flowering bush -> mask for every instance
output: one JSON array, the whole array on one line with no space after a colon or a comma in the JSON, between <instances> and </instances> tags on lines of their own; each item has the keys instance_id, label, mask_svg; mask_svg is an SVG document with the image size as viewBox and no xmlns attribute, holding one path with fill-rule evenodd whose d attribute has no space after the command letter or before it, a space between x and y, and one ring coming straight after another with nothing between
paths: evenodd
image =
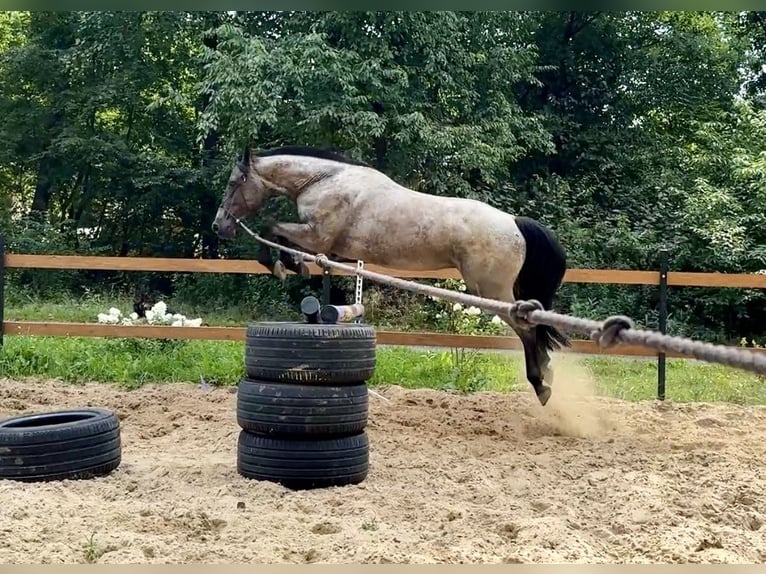
<instances>
[{"instance_id":1,"label":"flowering bush","mask_svg":"<svg viewBox=\"0 0 766 574\"><path fill-rule=\"evenodd\" d=\"M154 325L163 325L180 326L197 327L201 326L202 318L188 319L183 315L178 313L171 314L167 312L167 306L162 300L153 305L151 309L146 309L144 323ZM135 311L128 316L124 316L120 310L112 306L107 313L98 313L98 322L105 324L114 324L131 325L142 322Z\"/></svg>"},{"instance_id":2,"label":"flowering bush","mask_svg":"<svg viewBox=\"0 0 766 574\"><path fill-rule=\"evenodd\" d=\"M476 306L465 306L461 303L446 301L438 297L428 296L427 306L436 325L447 332L470 335L488 334L507 335L509 327L498 315L489 315ZM478 350L462 348L452 348L448 354L439 355L449 362L451 380L445 382L445 388L465 392L474 392L483 389L489 380L482 363L482 355ZM435 286L453 291L466 292L467 288L463 279L449 279L435 283Z\"/></svg>"},{"instance_id":3,"label":"flowering bush","mask_svg":"<svg viewBox=\"0 0 766 574\"><path fill-rule=\"evenodd\" d=\"M436 307L434 316L436 324L450 332L462 334L495 334L500 335L507 334L507 325L498 315L490 316L477 307L473 306L466 307L459 303L453 303L437 297L429 296L428 298ZM438 287L465 292L467 288L463 280L449 279L434 284Z\"/></svg>"}]
</instances>

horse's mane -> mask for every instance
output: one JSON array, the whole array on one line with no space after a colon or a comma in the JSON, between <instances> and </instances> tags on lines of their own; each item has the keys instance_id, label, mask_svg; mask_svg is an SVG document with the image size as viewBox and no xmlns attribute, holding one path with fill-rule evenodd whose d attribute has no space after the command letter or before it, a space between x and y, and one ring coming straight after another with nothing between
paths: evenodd
<instances>
[{"instance_id":1,"label":"horse's mane","mask_svg":"<svg viewBox=\"0 0 766 574\"><path fill-rule=\"evenodd\" d=\"M290 145L257 152L255 155L259 157L264 157L278 155L289 155L308 156L335 161L348 164L370 167L368 164L348 158L344 154L329 148L316 148L309 146Z\"/></svg>"}]
</instances>

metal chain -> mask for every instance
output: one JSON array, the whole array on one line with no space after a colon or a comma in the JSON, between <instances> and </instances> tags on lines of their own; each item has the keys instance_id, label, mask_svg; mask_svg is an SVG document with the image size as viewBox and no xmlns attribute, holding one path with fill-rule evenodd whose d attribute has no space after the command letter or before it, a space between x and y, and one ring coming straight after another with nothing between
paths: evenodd
<instances>
[{"instance_id":1,"label":"metal chain","mask_svg":"<svg viewBox=\"0 0 766 574\"><path fill-rule=\"evenodd\" d=\"M702 342L682 337L666 335L656 331L636 329L631 319L623 316L612 316L602 322L565 315L545 310L539 301L533 300L510 303L427 285L367 270L360 266L356 268L331 260L323 254L313 255L272 242L261 237L237 219L237 223L256 240L270 246L304 258L326 269L337 269L399 288L480 308L515 322L525 322L529 324L544 324L587 335L602 348L609 348L620 342L647 347L662 352L673 352L709 362L714 362L760 374L766 376L766 356L753 352L733 347Z\"/></svg>"},{"instance_id":2,"label":"metal chain","mask_svg":"<svg viewBox=\"0 0 766 574\"><path fill-rule=\"evenodd\" d=\"M360 305L362 304L363 288L363 276L357 273L356 279L355 292L355 304ZM363 260L357 260L357 271L364 270L364 264ZM361 324L363 318L360 314L354 321Z\"/></svg>"}]
</instances>

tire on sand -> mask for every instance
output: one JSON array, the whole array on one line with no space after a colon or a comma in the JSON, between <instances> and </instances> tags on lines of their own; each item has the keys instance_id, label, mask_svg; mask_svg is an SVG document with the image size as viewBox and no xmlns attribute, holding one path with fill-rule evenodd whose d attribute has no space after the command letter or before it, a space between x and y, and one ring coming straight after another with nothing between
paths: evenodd
<instances>
[{"instance_id":1,"label":"tire on sand","mask_svg":"<svg viewBox=\"0 0 766 574\"><path fill-rule=\"evenodd\" d=\"M361 432L366 427L368 416L368 391L365 383L339 386L287 384L268 382L244 378L238 386L236 412L237 422L242 430L274 437L329 437L335 435L347 435Z\"/></svg>"},{"instance_id":2,"label":"tire on sand","mask_svg":"<svg viewBox=\"0 0 766 574\"><path fill-rule=\"evenodd\" d=\"M0 421L0 479L23 481L43 481L92 478L107 475L121 464L121 441L119 420L114 413L106 409L94 407L46 412L16 416Z\"/></svg>"},{"instance_id":3,"label":"tire on sand","mask_svg":"<svg viewBox=\"0 0 766 574\"><path fill-rule=\"evenodd\" d=\"M367 477L369 466L369 447L368 438L365 432L343 437L307 440L297 439L278 439L241 431L238 440L237 468L239 473L246 478L274 482L294 490L320 488L358 484Z\"/></svg>"},{"instance_id":4,"label":"tire on sand","mask_svg":"<svg viewBox=\"0 0 766 574\"><path fill-rule=\"evenodd\" d=\"M245 367L247 377L271 382L339 385L365 382L373 376L376 363L376 339L374 327L364 324L313 324L293 322L261 322L248 325L246 332L245 351Z\"/></svg>"}]
</instances>

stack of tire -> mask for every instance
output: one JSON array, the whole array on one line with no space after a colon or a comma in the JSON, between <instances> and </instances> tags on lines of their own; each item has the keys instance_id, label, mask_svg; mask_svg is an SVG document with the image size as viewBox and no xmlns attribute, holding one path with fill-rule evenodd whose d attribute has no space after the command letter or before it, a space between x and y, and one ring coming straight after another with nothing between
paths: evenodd
<instances>
[{"instance_id":1,"label":"stack of tire","mask_svg":"<svg viewBox=\"0 0 766 574\"><path fill-rule=\"evenodd\" d=\"M244 352L245 374L238 387L236 413L237 422L241 429L238 439L237 471L246 478L275 482L291 489L305 489L358 484L367 477L369 466L369 444L366 429L368 418L368 395L367 382L373 375L376 363L376 340L374 328L365 324L347 323L329 324L290 322L261 322L248 325Z\"/></svg>"}]
</instances>

